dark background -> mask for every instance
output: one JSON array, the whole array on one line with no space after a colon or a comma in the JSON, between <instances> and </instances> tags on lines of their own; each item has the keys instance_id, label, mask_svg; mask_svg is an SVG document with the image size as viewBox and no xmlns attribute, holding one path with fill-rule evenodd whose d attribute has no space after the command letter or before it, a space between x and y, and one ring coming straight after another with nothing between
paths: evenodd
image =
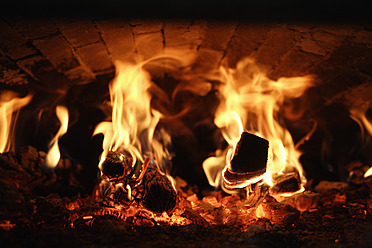
<instances>
[{"instance_id":1,"label":"dark background","mask_svg":"<svg viewBox=\"0 0 372 248\"><path fill-rule=\"evenodd\" d=\"M275 1L273 0L217 0L213 1L209 0L204 1L200 0L177 1L167 0L136 0L104 0L54 1L39 0L29 1L24 0L12 1L8 0L8 3L2 3L2 15L31 16L111 16L150 18L193 18L216 19L235 19L256 20L260 21L267 20L278 21L283 20L320 21L332 21L343 22L366 21L370 22L370 9L367 4L367 0L347 1L318 1L302 0L304 1L288 0Z\"/></svg>"}]
</instances>

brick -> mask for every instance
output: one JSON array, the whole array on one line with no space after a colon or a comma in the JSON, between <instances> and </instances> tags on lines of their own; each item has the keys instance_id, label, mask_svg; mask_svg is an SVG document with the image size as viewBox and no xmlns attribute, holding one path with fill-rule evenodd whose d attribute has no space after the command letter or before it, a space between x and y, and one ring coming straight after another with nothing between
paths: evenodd
<instances>
[{"instance_id":1,"label":"brick","mask_svg":"<svg viewBox=\"0 0 372 248\"><path fill-rule=\"evenodd\" d=\"M132 27L133 32L135 35L140 34L151 33L161 31L161 30L163 26L164 25L162 20L155 19L149 20L151 19L132 19L131 21L130 19L130 24L133 25L133 29Z\"/></svg>"},{"instance_id":2,"label":"brick","mask_svg":"<svg viewBox=\"0 0 372 248\"><path fill-rule=\"evenodd\" d=\"M178 25L175 25L171 23L167 23L164 27L165 45L168 47L178 47L182 46L186 47L187 46L191 47L192 34L190 33L189 29L190 23L187 24L182 26Z\"/></svg>"},{"instance_id":3,"label":"brick","mask_svg":"<svg viewBox=\"0 0 372 248\"><path fill-rule=\"evenodd\" d=\"M0 84L5 84L9 86L20 85L24 85L29 83L28 79L26 74L21 71L18 67L18 66L8 59L4 57L0 57Z\"/></svg>"},{"instance_id":4,"label":"brick","mask_svg":"<svg viewBox=\"0 0 372 248\"><path fill-rule=\"evenodd\" d=\"M41 40L35 40L33 44L43 53L45 57L49 59L52 64L60 71L68 70L79 66L79 62L75 57L73 51L71 47L61 34L56 36L47 37Z\"/></svg>"},{"instance_id":5,"label":"brick","mask_svg":"<svg viewBox=\"0 0 372 248\"><path fill-rule=\"evenodd\" d=\"M66 89L71 86L71 82L66 78L64 74L58 72L50 62L49 60L42 56L36 55L37 56L30 57L20 60L16 62L17 66L20 68L33 78L39 83L43 86L49 89Z\"/></svg>"},{"instance_id":6,"label":"brick","mask_svg":"<svg viewBox=\"0 0 372 248\"><path fill-rule=\"evenodd\" d=\"M342 42L343 38L330 34L320 31L315 31L314 33L305 35L301 42L300 41L298 45L303 51L319 55L325 55L330 53L334 51Z\"/></svg>"},{"instance_id":7,"label":"brick","mask_svg":"<svg viewBox=\"0 0 372 248\"><path fill-rule=\"evenodd\" d=\"M205 31L205 38L202 44L201 43L201 47L205 48L219 51L223 51L226 49L227 45L231 38L236 28L237 24L236 22L231 22L221 21L217 22L213 21L214 22L211 21L207 23L207 27Z\"/></svg>"},{"instance_id":8,"label":"brick","mask_svg":"<svg viewBox=\"0 0 372 248\"><path fill-rule=\"evenodd\" d=\"M24 34L26 38L30 39L34 39L51 35L57 33L57 29L54 24L52 20L48 18L30 18L26 19L18 18L10 18L12 19L8 19L11 24L15 26L15 27L20 33Z\"/></svg>"},{"instance_id":9,"label":"brick","mask_svg":"<svg viewBox=\"0 0 372 248\"><path fill-rule=\"evenodd\" d=\"M371 104L370 99L371 101L372 91L372 84L371 80L370 80L358 85L349 87L344 91L336 95L331 99L330 98L330 102L339 102L344 104L348 109L355 108L362 108L360 107L366 104L366 103Z\"/></svg>"},{"instance_id":10,"label":"brick","mask_svg":"<svg viewBox=\"0 0 372 248\"><path fill-rule=\"evenodd\" d=\"M141 59L145 60L157 55L162 54L164 45L163 42L163 36L161 32L157 32L157 33L144 34L138 35L135 36L135 46L138 53Z\"/></svg>"},{"instance_id":11,"label":"brick","mask_svg":"<svg viewBox=\"0 0 372 248\"><path fill-rule=\"evenodd\" d=\"M91 82L94 78L95 80L95 75L90 70L90 69L85 66L81 66L83 65L77 67L64 72L68 79L77 84L83 84Z\"/></svg>"},{"instance_id":12,"label":"brick","mask_svg":"<svg viewBox=\"0 0 372 248\"><path fill-rule=\"evenodd\" d=\"M200 48L198 52L198 57L194 67L195 72L213 70L218 68L220 64L223 55L223 51L217 51L205 48Z\"/></svg>"},{"instance_id":13,"label":"brick","mask_svg":"<svg viewBox=\"0 0 372 248\"><path fill-rule=\"evenodd\" d=\"M372 48L372 31L364 29L362 30L357 31L353 34L353 38L351 40L357 43L365 44L367 47Z\"/></svg>"},{"instance_id":14,"label":"brick","mask_svg":"<svg viewBox=\"0 0 372 248\"><path fill-rule=\"evenodd\" d=\"M295 44L297 38L298 38L295 32L290 30L284 26L278 26L270 28L272 29L267 33L267 38L258 49L256 53L252 56L256 59L257 62L268 68L274 67L279 64L281 59Z\"/></svg>"},{"instance_id":15,"label":"brick","mask_svg":"<svg viewBox=\"0 0 372 248\"><path fill-rule=\"evenodd\" d=\"M371 53L372 51L371 49L366 46L367 45L351 42L345 42L340 46L331 54L326 62L326 65L331 66L336 66L349 67L355 64L355 63L366 55Z\"/></svg>"},{"instance_id":16,"label":"brick","mask_svg":"<svg viewBox=\"0 0 372 248\"><path fill-rule=\"evenodd\" d=\"M239 61L245 57L249 57L257 50L260 45L265 39L270 29L269 25L261 24L241 23L238 27L232 39L228 48L227 49L225 57L230 67L234 67Z\"/></svg>"},{"instance_id":17,"label":"brick","mask_svg":"<svg viewBox=\"0 0 372 248\"><path fill-rule=\"evenodd\" d=\"M84 64L88 66L93 72L99 72L110 69L112 66L111 59L108 53L107 53L105 45L101 42L97 42L99 43L90 44L86 46L78 48L76 51L80 56Z\"/></svg>"},{"instance_id":18,"label":"brick","mask_svg":"<svg viewBox=\"0 0 372 248\"><path fill-rule=\"evenodd\" d=\"M318 86L317 85L317 90L320 94L323 99L329 99L338 94L344 91L348 88L354 86L362 84L366 81L366 76L360 73L355 71L350 68L337 66L336 65L330 66L324 64L320 64L314 68L309 72L315 74L320 82Z\"/></svg>"},{"instance_id":19,"label":"brick","mask_svg":"<svg viewBox=\"0 0 372 248\"><path fill-rule=\"evenodd\" d=\"M193 46L197 46L201 44L205 37L205 31L207 27L207 23L206 21L202 21L198 20L196 21L192 21L194 22L190 25L189 30L192 43Z\"/></svg>"},{"instance_id":20,"label":"brick","mask_svg":"<svg viewBox=\"0 0 372 248\"><path fill-rule=\"evenodd\" d=\"M313 65L318 63L322 61L324 57L319 55L312 54L303 52L297 48L290 51L283 59L279 65L274 70L269 72L268 76L271 78L276 80L280 77L290 77L301 76L309 74L309 70Z\"/></svg>"},{"instance_id":21,"label":"brick","mask_svg":"<svg viewBox=\"0 0 372 248\"><path fill-rule=\"evenodd\" d=\"M357 70L368 74L372 76L372 51L370 48L364 55L359 58L353 63L353 67Z\"/></svg>"},{"instance_id":22,"label":"brick","mask_svg":"<svg viewBox=\"0 0 372 248\"><path fill-rule=\"evenodd\" d=\"M10 57L14 60L18 60L19 59L30 55L35 54L36 51L27 45L27 40L19 33L5 22L0 21L0 49L2 52Z\"/></svg>"},{"instance_id":23,"label":"brick","mask_svg":"<svg viewBox=\"0 0 372 248\"><path fill-rule=\"evenodd\" d=\"M326 24L322 24L316 27L317 30L322 30L326 32L337 36L344 37L354 33L354 31L357 27L354 25L341 25L336 23L332 24L333 23L330 23Z\"/></svg>"},{"instance_id":24,"label":"brick","mask_svg":"<svg viewBox=\"0 0 372 248\"><path fill-rule=\"evenodd\" d=\"M118 19L116 20L108 20L98 21L97 25L101 33L108 50L110 52L113 61L117 60L128 61L134 61L134 52L135 52L133 36L129 25L127 21Z\"/></svg>"},{"instance_id":25,"label":"brick","mask_svg":"<svg viewBox=\"0 0 372 248\"><path fill-rule=\"evenodd\" d=\"M204 38L205 29L206 27L205 23L201 22L202 21L196 22L179 22L169 21L165 23L164 27L165 47L171 47L183 49L183 48L190 49L199 46L202 42Z\"/></svg>"},{"instance_id":26,"label":"brick","mask_svg":"<svg viewBox=\"0 0 372 248\"><path fill-rule=\"evenodd\" d=\"M65 37L74 47L83 46L87 44L96 42L100 40L99 32L95 25L91 20L87 19L63 19L57 21L56 25L57 25L61 32Z\"/></svg>"}]
</instances>

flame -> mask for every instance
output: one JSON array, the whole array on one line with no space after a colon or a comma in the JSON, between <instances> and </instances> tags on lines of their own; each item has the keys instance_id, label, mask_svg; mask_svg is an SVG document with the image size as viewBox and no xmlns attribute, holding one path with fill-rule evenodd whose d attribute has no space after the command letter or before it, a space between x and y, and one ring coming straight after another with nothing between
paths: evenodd
<instances>
[{"instance_id":1,"label":"flame","mask_svg":"<svg viewBox=\"0 0 372 248\"><path fill-rule=\"evenodd\" d=\"M310 76L286 78L281 78L277 81L270 80L265 75L251 59L245 59L238 63L236 69L230 69L221 66L219 70L219 81L222 82L218 89L221 96L221 101L215 115L215 124L221 131L224 138L228 142L228 147L224 150L217 150L215 156L207 159L203 162L203 167L210 184L215 187L221 185L221 175L230 165L237 144L243 131L247 131L269 141L269 149L267 167L266 172L263 177L265 183L272 187L275 183L275 179L287 173L295 171L299 174L302 186L307 182L301 165L299 161L300 153L295 147L291 136L288 130L281 126L278 120L279 111L285 99L290 98L297 98L301 96L307 88L312 85ZM238 186L241 188L258 181L262 179L262 177L257 177Z\"/></svg>"},{"instance_id":2,"label":"flame","mask_svg":"<svg viewBox=\"0 0 372 248\"><path fill-rule=\"evenodd\" d=\"M18 111L27 104L29 103L32 97L31 95L27 95L26 97L20 98L17 97L17 93L10 91L7 91L0 93L0 154L11 150L14 132L14 127L16 123Z\"/></svg>"},{"instance_id":3,"label":"flame","mask_svg":"<svg viewBox=\"0 0 372 248\"><path fill-rule=\"evenodd\" d=\"M353 120L357 122L361 129L361 133L363 140L365 136L364 132L366 131L369 135L369 137L372 137L372 122L367 119L366 113L368 109L369 105L369 102L364 102L366 103L361 104L361 106L350 109L350 116ZM372 175L372 166L364 175L365 179L366 178Z\"/></svg>"},{"instance_id":4,"label":"flame","mask_svg":"<svg viewBox=\"0 0 372 248\"><path fill-rule=\"evenodd\" d=\"M57 165L60 159L60 152L59 148L58 141L67 131L68 127L69 117L67 108L63 106L57 106L56 109L56 114L59 120L60 124L61 124L59 129L54 138L50 141L49 146L50 148L46 156L45 161L45 165L50 168L55 168Z\"/></svg>"},{"instance_id":5,"label":"flame","mask_svg":"<svg viewBox=\"0 0 372 248\"><path fill-rule=\"evenodd\" d=\"M154 85L151 80L150 73L143 68L151 63L159 63L162 68L173 68L190 64L192 56L179 54L169 52L168 54L156 56L143 62L136 64L126 62L116 61L115 65L116 69L116 76L109 86L112 111L112 120L99 123L96 128L93 135L101 133L104 135L103 145L103 151L100 158L99 166L100 168L109 151L126 151L130 153L133 158L133 167L137 161L144 163L143 155L150 152L155 158L158 165L164 170L168 169L162 164L170 160L171 156L166 147L171 143L170 135L162 129L154 131L163 115L158 111L151 107L151 100L150 87ZM166 65L165 60L171 60ZM159 134L160 138L154 136Z\"/></svg>"},{"instance_id":6,"label":"flame","mask_svg":"<svg viewBox=\"0 0 372 248\"><path fill-rule=\"evenodd\" d=\"M163 152L163 148L159 141L153 139L155 129L161 117L161 113L151 108L150 104L151 100L151 96L148 90L151 85L151 79L149 73L143 69L143 64L134 65L129 63L117 62L116 64L117 76L109 86L112 108L112 122L103 122L98 125L95 130L94 135L100 133L104 133L103 150L100 161L100 166L109 151L116 151L120 149L124 149L130 153L134 160L133 165L138 160L143 163L142 152L149 151L154 152L157 158L161 159L168 154Z\"/></svg>"},{"instance_id":7,"label":"flame","mask_svg":"<svg viewBox=\"0 0 372 248\"><path fill-rule=\"evenodd\" d=\"M265 213L263 209L262 205L259 205L256 210L256 214L257 218L263 218L265 217Z\"/></svg>"}]
</instances>

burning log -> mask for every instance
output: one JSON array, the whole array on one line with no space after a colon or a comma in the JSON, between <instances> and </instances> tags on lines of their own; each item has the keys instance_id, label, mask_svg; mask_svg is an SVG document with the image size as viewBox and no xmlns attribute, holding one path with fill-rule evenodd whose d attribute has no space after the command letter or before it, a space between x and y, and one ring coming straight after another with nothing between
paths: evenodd
<instances>
[{"instance_id":1,"label":"burning log","mask_svg":"<svg viewBox=\"0 0 372 248\"><path fill-rule=\"evenodd\" d=\"M225 187L229 189L240 188L247 186L246 182L252 179L257 178L263 175L266 171L266 167L268 156L268 151L269 143L268 141L253 134L247 132L243 132L239 141L236 148L234 156L231 162L231 171L228 167L223 175L224 179L224 183Z\"/></svg>"},{"instance_id":2,"label":"burning log","mask_svg":"<svg viewBox=\"0 0 372 248\"><path fill-rule=\"evenodd\" d=\"M265 139L259 137L253 134L247 132L243 132L239 141L237 145L235 153L233 158L231 162L231 167L234 172L240 173L253 172L257 172L261 171L263 174L266 170L266 166L268 154L269 142Z\"/></svg>"},{"instance_id":3,"label":"burning log","mask_svg":"<svg viewBox=\"0 0 372 248\"><path fill-rule=\"evenodd\" d=\"M145 192L143 200L143 203L146 208L152 211L160 213L165 211L166 212L171 212L176 205L177 199L177 195L169 179L162 173L160 171L157 167L150 167L147 171L144 176L144 182Z\"/></svg>"},{"instance_id":4,"label":"burning log","mask_svg":"<svg viewBox=\"0 0 372 248\"><path fill-rule=\"evenodd\" d=\"M282 175L277 179L276 180L276 184L271 188L270 189L270 193L271 195L275 195L287 193L293 193L299 191L301 188L301 184L298 173L294 172L284 176Z\"/></svg>"},{"instance_id":5,"label":"burning log","mask_svg":"<svg viewBox=\"0 0 372 248\"><path fill-rule=\"evenodd\" d=\"M110 181L116 181L122 179L130 174L132 170L133 159L131 155L128 153L120 153L116 151L110 151L107 155L104 161L101 166L101 170L103 175L103 178L107 178Z\"/></svg>"},{"instance_id":6,"label":"burning log","mask_svg":"<svg viewBox=\"0 0 372 248\"><path fill-rule=\"evenodd\" d=\"M149 210L160 213L163 212L170 212L176 205L177 195L169 179L159 170L157 165L153 156L147 157L142 165L139 169L133 168L133 159L129 153L122 154L116 151L110 151L101 166L103 177L114 183L121 183L124 185L117 189L112 186L105 192L105 197L110 196L109 200L116 201L116 203L123 204L123 194L127 194L128 198L124 201L135 200L144 205ZM149 165L151 160L151 165Z\"/></svg>"}]
</instances>

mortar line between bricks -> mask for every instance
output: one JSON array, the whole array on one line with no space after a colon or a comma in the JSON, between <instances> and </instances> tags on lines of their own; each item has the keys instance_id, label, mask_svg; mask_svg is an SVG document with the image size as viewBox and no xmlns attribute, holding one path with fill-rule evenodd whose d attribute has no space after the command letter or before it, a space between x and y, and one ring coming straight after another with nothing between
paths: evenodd
<instances>
[{"instance_id":1,"label":"mortar line between bricks","mask_svg":"<svg viewBox=\"0 0 372 248\"><path fill-rule=\"evenodd\" d=\"M90 45L98 44L102 41L105 45L106 48L106 45L101 39L93 42L91 42L87 43L83 45L73 46L76 50L77 49L83 48Z\"/></svg>"},{"instance_id":2,"label":"mortar line between bricks","mask_svg":"<svg viewBox=\"0 0 372 248\"><path fill-rule=\"evenodd\" d=\"M163 24L160 31L161 31L162 37L163 41L162 39L163 47L163 51L166 47L166 43L165 36L164 28L165 24L163 22Z\"/></svg>"},{"instance_id":3,"label":"mortar line between bricks","mask_svg":"<svg viewBox=\"0 0 372 248\"><path fill-rule=\"evenodd\" d=\"M79 55L76 49L72 44L63 34L60 30L58 26L56 25L55 25L57 29L60 33L63 38L69 45L70 46L73 57L76 59L81 67L94 78L95 76L94 72L87 66Z\"/></svg>"},{"instance_id":4,"label":"mortar line between bricks","mask_svg":"<svg viewBox=\"0 0 372 248\"><path fill-rule=\"evenodd\" d=\"M31 42L41 40L49 38L57 37L59 35L63 35L58 28L57 26L56 28L58 31L54 33L47 35L39 37L33 38L25 38L28 40L33 41Z\"/></svg>"},{"instance_id":5,"label":"mortar line between bricks","mask_svg":"<svg viewBox=\"0 0 372 248\"><path fill-rule=\"evenodd\" d=\"M7 57L12 60L12 61L16 63L17 62L28 59L38 56L43 56L43 55L38 49L36 53L25 56L16 60L11 59L10 57L6 56Z\"/></svg>"},{"instance_id":6,"label":"mortar line between bricks","mask_svg":"<svg viewBox=\"0 0 372 248\"><path fill-rule=\"evenodd\" d=\"M18 65L18 62L21 62L25 60L34 58L38 56L43 56L41 57L45 58L43 54L38 50L37 51L35 54L28 55L19 59L15 60L11 59L10 57L6 56L5 57L11 60L14 64L20 71L20 72L25 74L29 83L33 83L38 82L38 80L34 78L34 76L27 71L23 69L23 68ZM54 69L54 66L53 67Z\"/></svg>"},{"instance_id":7,"label":"mortar line between bricks","mask_svg":"<svg viewBox=\"0 0 372 248\"><path fill-rule=\"evenodd\" d=\"M240 25L240 23L239 21L236 25L234 30L229 39L225 48L223 52L223 54L218 64L218 67L220 67L222 62L224 59L227 53L227 51L232 41L235 36L235 34L237 30Z\"/></svg>"},{"instance_id":8,"label":"mortar line between bricks","mask_svg":"<svg viewBox=\"0 0 372 248\"><path fill-rule=\"evenodd\" d=\"M105 49L109 56L110 56L112 62L112 54L110 52L104 39L102 33L97 24L96 21L92 20L91 20L94 26L97 30L100 40L96 42L89 44L85 44L87 45L96 44L94 43L99 43L99 41L103 41L102 42L104 45Z\"/></svg>"},{"instance_id":9,"label":"mortar line between bricks","mask_svg":"<svg viewBox=\"0 0 372 248\"><path fill-rule=\"evenodd\" d=\"M134 47L134 52L137 56L138 54L138 53L136 41L135 35L133 29L133 27L137 26L132 24L131 25L130 20L127 20L132 36Z\"/></svg>"}]
</instances>

